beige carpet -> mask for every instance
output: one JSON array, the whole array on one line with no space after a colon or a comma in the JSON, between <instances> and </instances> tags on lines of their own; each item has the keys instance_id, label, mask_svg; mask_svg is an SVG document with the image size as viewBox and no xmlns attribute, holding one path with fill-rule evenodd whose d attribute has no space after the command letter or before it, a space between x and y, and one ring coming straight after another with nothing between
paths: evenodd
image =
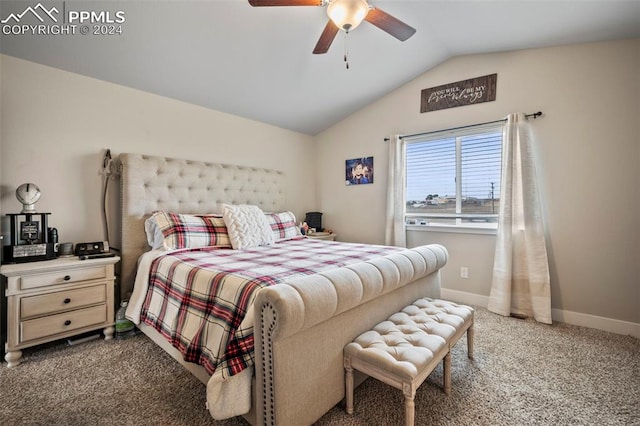
<instances>
[{"instance_id":1,"label":"beige carpet","mask_svg":"<svg viewBox=\"0 0 640 426\"><path fill-rule=\"evenodd\" d=\"M640 339L562 324L542 325L529 320L501 317L477 308L475 361L466 358L466 342L464 337L454 349L452 367L452 393L447 397L441 390L442 370L440 365L419 389L416 398L416 425L640 425ZM24 351L24 363L9 370L4 362L0 367L0 425L245 425L246 421L237 418L222 422L213 421L205 408L205 387L142 334L129 339L109 342L98 340L74 346L59 342ZM340 404L319 420L318 425L399 425L403 423L402 393L370 378L355 391L355 415L347 416Z\"/></svg>"}]
</instances>

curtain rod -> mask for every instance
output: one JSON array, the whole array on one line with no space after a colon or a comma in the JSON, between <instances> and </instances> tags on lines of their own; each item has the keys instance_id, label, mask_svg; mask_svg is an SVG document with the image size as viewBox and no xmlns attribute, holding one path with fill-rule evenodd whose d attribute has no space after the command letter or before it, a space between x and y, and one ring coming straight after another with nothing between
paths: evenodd
<instances>
[{"instance_id":1,"label":"curtain rod","mask_svg":"<svg viewBox=\"0 0 640 426\"><path fill-rule=\"evenodd\" d=\"M401 135L400 138L420 136L449 131L455 130L459 130L473 127L485 125L498 123L507 121L506 117L505 119L498 120L481 123L463 126L446 129L439 130L435 131L425 132L407 135ZM535 119L542 115L541 111L525 115L528 118L532 117ZM387 142L391 139L389 138L385 138L384 141Z\"/></svg>"}]
</instances>

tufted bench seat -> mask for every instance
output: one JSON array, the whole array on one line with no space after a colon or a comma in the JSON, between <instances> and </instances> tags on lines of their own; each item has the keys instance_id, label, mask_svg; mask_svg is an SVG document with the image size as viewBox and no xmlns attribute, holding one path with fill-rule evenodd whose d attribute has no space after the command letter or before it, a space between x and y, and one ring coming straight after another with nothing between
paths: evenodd
<instances>
[{"instance_id":1,"label":"tufted bench seat","mask_svg":"<svg viewBox=\"0 0 640 426\"><path fill-rule=\"evenodd\" d=\"M446 394L450 393L451 384L450 373L451 358L450 350L466 331L468 357L473 359L473 308L438 299L423 298L418 300L361 335L345 346L344 355L346 390L346 410L348 414L353 414L353 368L401 390L405 398L405 425L410 426L414 424L415 407L414 400L416 391L441 360L443 360L443 387Z\"/></svg>"}]
</instances>

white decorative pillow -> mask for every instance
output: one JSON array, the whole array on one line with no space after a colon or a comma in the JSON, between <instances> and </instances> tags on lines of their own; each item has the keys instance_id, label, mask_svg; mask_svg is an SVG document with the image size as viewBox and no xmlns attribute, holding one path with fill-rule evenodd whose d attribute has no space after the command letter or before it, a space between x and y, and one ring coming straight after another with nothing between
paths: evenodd
<instances>
[{"instance_id":1,"label":"white decorative pillow","mask_svg":"<svg viewBox=\"0 0 640 426\"><path fill-rule=\"evenodd\" d=\"M233 205L223 204L223 216L228 232L230 241L233 249L240 250L263 245L270 245L274 243L274 235L264 213L259 207L252 205Z\"/></svg>"},{"instance_id":2,"label":"white decorative pillow","mask_svg":"<svg viewBox=\"0 0 640 426\"><path fill-rule=\"evenodd\" d=\"M302 236L299 228L296 223L295 215L290 211L286 211L279 213L265 213L265 215L274 235L275 242L284 241Z\"/></svg>"},{"instance_id":3,"label":"white decorative pillow","mask_svg":"<svg viewBox=\"0 0 640 426\"><path fill-rule=\"evenodd\" d=\"M162 232L157 223L155 212L153 215L146 219L144 225L148 243L152 249L160 249L164 247L164 236Z\"/></svg>"}]
</instances>

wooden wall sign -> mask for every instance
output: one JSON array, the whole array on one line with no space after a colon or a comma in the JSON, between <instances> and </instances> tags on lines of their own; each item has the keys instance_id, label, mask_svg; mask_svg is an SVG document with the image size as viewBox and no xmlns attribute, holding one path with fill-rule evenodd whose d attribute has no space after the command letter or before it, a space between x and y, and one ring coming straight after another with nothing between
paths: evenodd
<instances>
[{"instance_id":1,"label":"wooden wall sign","mask_svg":"<svg viewBox=\"0 0 640 426\"><path fill-rule=\"evenodd\" d=\"M484 76L421 90L421 113L438 110L492 101L496 99L496 92L497 74L493 74Z\"/></svg>"}]
</instances>

